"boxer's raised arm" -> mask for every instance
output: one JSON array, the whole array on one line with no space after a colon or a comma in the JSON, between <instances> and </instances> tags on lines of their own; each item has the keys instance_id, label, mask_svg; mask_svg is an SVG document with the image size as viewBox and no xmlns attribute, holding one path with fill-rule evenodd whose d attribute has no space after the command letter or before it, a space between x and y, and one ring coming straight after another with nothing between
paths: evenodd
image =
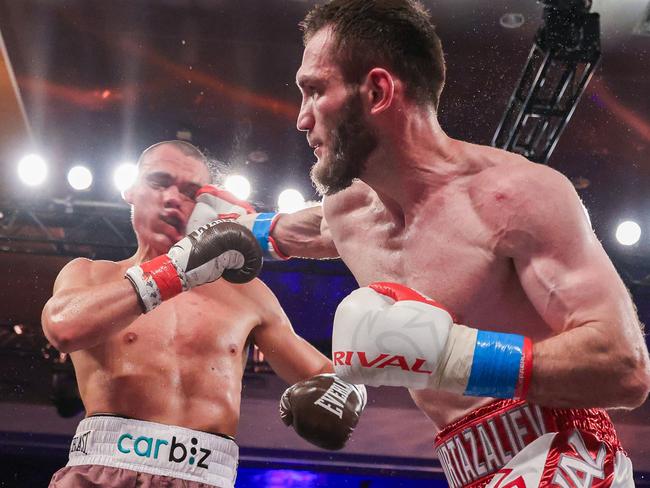
<instances>
[{"instance_id":1,"label":"boxer's raised arm","mask_svg":"<svg viewBox=\"0 0 650 488\"><path fill-rule=\"evenodd\" d=\"M208 185L197 191L197 204L188 222L188 230L192 230L217 218L236 218L238 222L251 230L258 241L264 253L264 259L283 260L292 257L302 257L315 259L336 258L338 254L323 215L321 206L311 207L292 214L278 213L257 213L248 202L238 199L228 192L213 185Z\"/></svg>"},{"instance_id":2,"label":"boxer's raised arm","mask_svg":"<svg viewBox=\"0 0 650 488\"><path fill-rule=\"evenodd\" d=\"M115 263L94 262L81 259L72 261L62 271L56 281L53 296L43 309L42 320L45 335L61 352L70 352L95 346L131 323L140 313L152 311L164 301L192 288L215 281L221 277L235 283L244 283L256 278L262 264L261 250L250 231L237 223L229 221L214 221L194 231L173 246L167 253L128 268L125 274L116 279L121 270Z\"/></svg>"},{"instance_id":3,"label":"boxer's raised arm","mask_svg":"<svg viewBox=\"0 0 650 488\"><path fill-rule=\"evenodd\" d=\"M593 231L572 185L564 176L549 168L536 165L527 166L511 173L505 182L497 184L492 191L492 203L484 207L495 213L487 218L497 225L496 252L512 258L523 288L540 315L557 335L533 345L533 374L528 399L541 405L559 407L613 407L634 408L645 401L650 387L648 352L634 306L624 285Z\"/></svg>"},{"instance_id":4,"label":"boxer's raised arm","mask_svg":"<svg viewBox=\"0 0 650 488\"><path fill-rule=\"evenodd\" d=\"M282 214L277 222L272 236L276 241L280 249L285 255L299 257L319 259L328 258L335 258L339 256L331 236L328 225L324 218L321 206L315 206L290 214Z\"/></svg>"},{"instance_id":5,"label":"boxer's raised arm","mask_svg":"<svg viewBox=\"0 0 650 488\"><path fill-rule=\"evenodd\" d=\"M107 340L110 336L126 327L142 313L142 309L131 284L123 278L123 274L115 270L118 266L114 263L104 262L95 262L79 257L67 264L60 272L55 282L53 295L46 304L42 313L42 326L46 337L59 351L66 352L89 348Z\"/></svg>"}]
</instances>

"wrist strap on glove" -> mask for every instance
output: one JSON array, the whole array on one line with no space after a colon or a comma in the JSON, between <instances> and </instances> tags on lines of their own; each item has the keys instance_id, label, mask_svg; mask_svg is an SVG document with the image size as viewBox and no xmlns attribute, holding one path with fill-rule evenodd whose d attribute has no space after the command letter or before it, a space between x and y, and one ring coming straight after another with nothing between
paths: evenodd
<instances>
[{"instance_id":1,"label":"wrist strap on glove","mask_svg":"<svg viewBox=\"0 0 650 488\"><path fill-rule=\"evenodd\" d=\"M158 306L165 300L169 299L187 289L187 283L185 279L185 274L166 253L148 261L143 263L139 266L132 266L126 272L125 276L131 283L135 289L145 313L149 312Z\"/></svg>"},{"instance_id":2,"label":"wrist strap on glove","mask_svg":"<svg viewBox=\"0 0 650 488\"><path fill-rule=\"evenodd\" d=\"M518 334L503 333L473 329L460 325L454 325L451 336L456 335L460 328L469 329L472 333L473 340L466 344L456 343L466 354L450 354L461 362L462 355L470 359L470 366L464 380L466 385L462 394L470 396L475 396L522 399L526 397L532 377L532 343L529 338ZM455 361L449 361L441 373L441 384L448 383L450 378L444 378L453 371ZM450 343L454 340L450 336Z\"/></svg>"},{"instance_id":3,"label":"wrist strap on glove","mask_svg":"<svg viewBox=\"0 0 650 488\"><path fill-rule=\"evenodd\" d=\"M278 219L281 214L270 212L268 213L261 213L257 215L251 229L262 249L264 254L264 258L268 260L288 260L291 256L287 256L280 252L275 240L270 235Z\"/></svg>"}]
</instances>

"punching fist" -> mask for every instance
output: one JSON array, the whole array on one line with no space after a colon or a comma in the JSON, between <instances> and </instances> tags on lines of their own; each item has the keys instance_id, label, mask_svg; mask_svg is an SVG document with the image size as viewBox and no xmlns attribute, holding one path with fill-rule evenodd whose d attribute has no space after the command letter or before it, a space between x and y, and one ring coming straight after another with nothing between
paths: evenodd
<instances>
[{"instance_id":1,"label":"punching fist","mask_svg":"<svg viewBox=\"0 0 650 488\"><path fill-rule=\"evenodd\" d=\"M282 214L274 213L258 213L248 202L239 199L229 192L214 185L206 185L198 190L195 197L197 202L193 211L188 220L187 228L188 232L217 219L233 219L250 230L257 240L262 250L264 259L271 260L285 260L290 258L282 254L271 234L276 223Z\"/></svg>"},{"instance_id":2,"label":"punching fist","mask_svg":"<svg viewBox=\"0 0 650 488\"><path fill-rule=\"evenodd\" d=\"M319 447L330 450L337 450L343 448L357 424L367 401L367 395L364 385L353 385L342 380L333 374L321 374L295 384L286 390L280 400L280 417L287 426L292 426L297 433L306 440Z\"/></svg>"},{"instance_id":3,"label":"punching fist","mask_svg":"<svg viewBox=\"0 0 650 488\"><path fill-rule=\"evenodd\" d=\"M262 265L261 250L255 238L248 229L232 221L221 221L217 220L198 228L173 246L168 253L128 269L125 277L130 280L139 296L145 312L151 311L161 303L181 292L206 283L212 282L223 276L227 281L235 283L244 283L252 280L258 275Z\"/></svg>"},{"instance_id":4,"label":"punching fist","mask_svg":"<svg viewBox=\"0 0 650 488\"><path fill-rule=\"evenodd\" d=\"M332 345L334 369L337 375L347 381L373 386L387 385L408 387L415 389L440 389L464 395L504 398L525 398L532 377L532 341L522 335L481 330L454 323L452 315L439 303L402 284L378 282L354 291L340 303L335 314Z\"/></svg>"},{"instance_id":5,"label":"punching fist","mask_svg":"<svg viewBox=\"0 0 650 488\"><path fill-rule=\"evenodd\" d=\"M206 185L198 190L195 196L196 204L188 220L187 227L187 232L189 233L215 220L226 220L230 219L234 220L243 215L256 213L254 209L247 201L239 199L229 192L214 185Z\"/></svg>"}]
</instances>

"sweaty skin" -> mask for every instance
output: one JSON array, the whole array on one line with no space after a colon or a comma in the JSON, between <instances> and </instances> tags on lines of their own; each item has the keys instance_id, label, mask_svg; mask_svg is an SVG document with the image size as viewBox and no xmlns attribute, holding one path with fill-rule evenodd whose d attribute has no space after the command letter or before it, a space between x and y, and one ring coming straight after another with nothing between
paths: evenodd
<instances>
[{"instance_id":1,"label":"sweaty skin","mask_svg":"<svg viewBox=\"0 0 650 488\"><path fill-rule=\"evenodd\" d=\"M475 328L528 335L533 341L533 375L527 400L548 407L573 407L635 408L645 401L650 387L649 359L643 336L630 296L592 230L582 206L570 182L558 172L505 151L451 139L441 130L434 111L405 98L403 83L384 68L372 68L356 89L363 106L362 117L377 135L380 144L364 162L358 178L348 188L325 198L322 207L280 217L273 236L284 254L318 258L329 248L331 258L338 252L362 287L374 281L395 281L415 289L446 305L457 317L458 322ZM352 92L330 54L331 39L328 27L310 37L296 78L303 97L297 127L305 132L320 165L332 164L333 135L346 99ZM412 398L439 429L493 399L462 396L442 391L411 391Z\"/></svg>"},{"instance_id":2,"label":"sweaty skin","mask_svg":"<svg viewBox=\"0 0 650 488\"><path fill-rule=\"evenodd\" d=\"M108 413L215 433L235 436L239 418L242 377L250 343L257 344L275 371L287 382L292 383L332 369L331 362L295 333L273 293L259 279L243 285L234 285L221 279L177 295L144 316L132 287L123 277L127 268L166 252L173 243L182 238L185 224L194 205L191 195L210 178L202 162L186 156L173 147L162 146L149 155L141 165L138 181L125 197L134 207L133 219L139 245L135 256L120 262L73 260L60 273L55 284L53 296L44 309L42 318L45 334L58 349L71 354L81 395L87 414Z\"/></svg>"},{"instance_id":3,"label":"sweaty skin","mask_svg":"<svg viewBox=\"0 0 650 488\"><path fill-rule=\"evenodd\" d=\"M593 397L594 369L614 370L618 365L595 362L584 374L584 382L573 385L574 396L563 384L562 368L570 369L580 351L567 351L564 357L552 357L553 364L545 364L542 341L580 324L582 314L586 320L600 310L595 296L618 294L621 309L631 308L627 294L610 264L599 255L603 251L587 225L582 209L575 209L571 216L577 225L574 236L558 235L558 243L586 239L584 254L556 252L558 256L540 257L533 263L514 260L503 241L506 229L493 226L504 217L499 214L514 196L507 191L519 192L499 174L520 172L520 177L529 172L538 178L549 171L516 157L467 145L464 156L466 174L457 176L443 188L435 190L407 216L397 217L386 209L378 195L361 181L354 183L352 187L324 201L323 211L333 239L343 259L361 286L377 281L392 281L404 284L433 297L454 312L458 322L474 328L527 335L536 343L534 380L528 399L550 406L578 407L619 405L625 398ZM418 406L441 428L472 410L490 402L490 398L466 397L441 391L412 389L411 395ZM628 314L630 333L620 331L626 341L642 340L633 314ZM590 253L596 261L572 275L564 275L560 272L588 259ZM559 388L549 389L550 380L542 392L539 387L541 375L554 374ZM554 257L569 260L566 268L551 269L561 264L543 262ZM472 164L473 156L486 165L482 170ZM616 289L617 294L600 288L605 284ZM643 353L638 341L634 347ZM584 308L587 304L594 307L593 311ZM560 214L568 209L557 209Z\"/></svg>"}]
</instances>

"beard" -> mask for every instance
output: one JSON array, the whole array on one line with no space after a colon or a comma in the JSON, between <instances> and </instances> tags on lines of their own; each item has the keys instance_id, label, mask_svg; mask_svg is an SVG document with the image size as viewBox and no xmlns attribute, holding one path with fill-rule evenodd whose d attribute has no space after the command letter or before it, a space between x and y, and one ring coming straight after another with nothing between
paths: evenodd
<instances>
[{"instance_id":1,"label":"beard","mask_svg":"<svg viewBox=\"0 0 650 488\"><path fill-rule=\"evenodd\" d=\"M310 174L312 182L320 195L332 195L349 187L355 179L359 178L365 168L366 162L370 154L378 145L378 138L363 116L361 97L358 90L350 95L341 112L340 120L331 132L331 147L324 157L312 167Z\"/></svg>"}]
</instances>

